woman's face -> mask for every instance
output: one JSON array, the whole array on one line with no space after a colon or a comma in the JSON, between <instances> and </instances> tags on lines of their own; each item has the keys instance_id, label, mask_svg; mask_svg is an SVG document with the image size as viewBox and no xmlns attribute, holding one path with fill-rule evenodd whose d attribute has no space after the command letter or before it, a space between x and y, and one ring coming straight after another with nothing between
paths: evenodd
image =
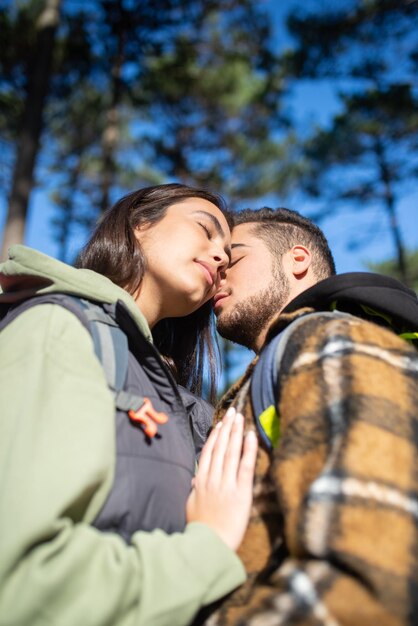
<instances>
[{"instance_id":1,"label":"woman's face","mask_svg":"<svg viewBox=\"0 0 418 626\"><path fill-rule=\"evenodd\" d=\"M230 231L224 215L214 204L202 198L189 198L170 206L161 220L155 224L141 226L135 233L142 247L146 261L146 271L136 301L151 327L164 318L185 316L193 312L215 295L218 288L222 273L228 265L230 256Z\"/></svg>"}]
</instances>

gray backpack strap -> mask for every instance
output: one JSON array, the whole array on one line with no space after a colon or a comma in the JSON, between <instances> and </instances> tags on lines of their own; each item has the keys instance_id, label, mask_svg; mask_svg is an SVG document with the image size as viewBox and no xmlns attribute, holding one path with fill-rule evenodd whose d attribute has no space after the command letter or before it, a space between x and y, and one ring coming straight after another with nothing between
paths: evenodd
<instances>
[{"instance_id":1,"label":"gray backpack strap","mask_svg":"<svg viewBox=\"0 0 418 626\"><path fill-rule=\"evenodd\" d=\"M139 425L147 436L151 438L157 434L159 424L165 424L169 417L164 413L156 411L148 398L130 393L124 390L127 377L129 357L129 345L127 336L117 323L111 313L115 311L115 305L104 305L109 311L105 310L102 306L84 299L80 301L87 319L95 348L95 352L102 364L108 385L113 394L116 409L127 413L131 421Z\"/></svg>"},{"instance_id":2,"label":"gray backpack strap","mask_svg":"<svg viewBox=\"0 0 418 626\"><path fill-rule=\"evenodd\" d=\"M93 341L96 354L103 367L109 388L116 394L122 390L125 383L128 367L128 358L129 354L128 341L126 334L122 331L110 314L106 313L100 305L94 303L84 299L79 300L87 319L89 328Z\"/></svg>"},{"instance_id":3,"label":"gray backpack strap","mask_svg":"<svg viewBox=\"0 0 418 626\"><path fill-rule=\"evenodd\" d=\"M279 374L281 362L290 336L297 331L298 326L306 321L307 317L311 318L326 317L332 318L338 317L352 318L352 315L338 311L320 311L300 316L274 337L262 351L256 364L251 379L251 398L256 426L261 438L268 450L270 450L278 445L280 438L280 421L277 410L280 392L280 379Z\"/></svg>"},{"instance_id":4,"label":"gray backpack strap","mask_svg":"<svg viewBox=\"0 0 418 626\"><path fill-rule=\"evenodd\" d=\"M46 295L32 297L16 305L10 307L0 323L0 331L23 312L35 306L43 304L56 304L65 308L74 314L88 331L92 337L95 353L102 365L108 386L114 396L116 408L123 411L136 411L144 404L144 398L127 393L124 389L128 369L129 349L127 336L117 324L110 313L106 312L101 304L77 297L64 294L44 294Z\"/></svg>"},{"instance_id":5,"label":"gray backpack strap","mask_svg":"<svg viewBox=\"0 0 418 626\"><path fill-rule=\"evenodd\" d=\"M35 306L42 304L57 304L71 311L79 320L88 331L89 329L87 320L84 315L80 306L80 299L62 294L44 294L46 295L34 296L26 299L17 303L9 305L6 311L2 311L0 326L0 330L1 330L8 325L16 318L25 311Z\"/></svg>"},{"instance_id":6,"label":"gray backpack strap","mask_svg":"<svg viewBox=\"0 0 418 626\"><path fill-rule=\"evenodd\" d=\"M24 311L39 304L57 304L72 312L86 328L92 337L95 353L103 368L107 384L114 397L115 408L128 414L130 420L141 426L147 436L152 437L157 433L158 424L164 424L168 419L167 415L154 409L151 402L148 398L130 393L125 390L127 378L129 359L129 345L127 335L116 322L112 314L117 305L101 304L77 297L64 294L45 294L47 295L33 297L10 308L0 323L0 330L8 324Z\"/></svg>"},{"instance_id":7,"label":"gray backpack strap","mask_svg":"<svg viewBox=\"0 0 418 626\"><path fill-rule=\"evenodd\" d=\"M124 390L128 370L129 348L127 336L118 325L110 313L106 312L101 306L85 299L78 300L82 305L93 341L95 352L103 367L107 383L114 396L116 409L127 412L131 411L136 412L142 407L145 401L144 397L129 393Z\"/></svg>"}]
</instances>

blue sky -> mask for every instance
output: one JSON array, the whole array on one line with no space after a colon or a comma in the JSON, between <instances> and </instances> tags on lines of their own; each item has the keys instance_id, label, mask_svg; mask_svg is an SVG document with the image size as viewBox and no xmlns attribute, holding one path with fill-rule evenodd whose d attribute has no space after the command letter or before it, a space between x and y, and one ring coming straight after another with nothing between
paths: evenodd
<instances>
[{"instance_id":1,"label":"blue sky","mask_svg":"<svg viewBox=\"0 0 418 626\"><path fill-rule=\"evenodd\" d=\"M377 262L394 256L395 252L388 221L381 209L363 215L347 206L346 210L320 224L326 235L333 251L338 272L359 271L368 269L367 265L368 261ZM339 112L340 104L337 94L339 85L329 80L317 81L298 81L289 103L301 127L305 128L316 125L326 125L333 115ZM284 21L287 14L291 11L315 7L335 9L347 4L347 0L290 0L281 3L275 0L260 0L269 9L274 20L277 48L281 50L291 46L292 41L286 30ZM410 194L401 199L397 207L400 230L405 246L410 249L418 249L418 185L416 183ZM371 227L374 234L365 246L356 250L348 250L347 245L348 235L357 233L368 232ZM299 198L292 203L292 199L288 199L288 206L308 216L313 208L312 201Z\"/></svg>"},{"instance_id":2,"label":"blue sky","mask_svg":"<svg viewBox=\"0 0 418 626\"><path fill-rule=\"evenodd\" d=\"M335 257L338 272L355 271L367 269L367 261L378 261L393 256L394 250L389 228L383 212L376 212L375 216L346 211L320 224L328 238ZM298 85L288 103L296 115L300 125L306 127L315 123L324 124L338 111L339 103L336 93L336 85L329 81L315 82L307 81ZM54 240L51 223L54 213L46 193L35 190L31 198L25 243L53 256L57 255L58 247ZM418 247L418 229L416 225L418 196L418 190L415 186L415 191L401 201L398 207L400 227L406 246L412 249ZM283 49L291 44L283 23L283 17L291 9L314 4L316 0L288 0L282 3L275 0L260 0L270 10L275 27L277 48ZM376 235L361 250L347 250L347 234L351 231L364 232L374 218ZM308 215L313 207L311 201L292 198L285 200L287 206ZM0 208L0 233L3 229L6 207L4 203ZM82 240L73 241L72 252L75 253Z\"/></svg>"}]
</instances>

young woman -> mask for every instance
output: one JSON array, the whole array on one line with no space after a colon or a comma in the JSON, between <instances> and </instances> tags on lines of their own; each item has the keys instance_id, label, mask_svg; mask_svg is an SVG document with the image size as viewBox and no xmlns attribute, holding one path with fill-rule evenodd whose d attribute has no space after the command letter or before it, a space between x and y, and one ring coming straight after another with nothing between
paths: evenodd
<instances>
[{"instance_id":1,"label":"young woman","mask_svg":"<svg viewBox=\"0 0 418 626\"><path fill-rule=\"evenodd\" d=\"M1 460L0 613L6 621L20 624L147 625L180 625L189 623L200 607L221 597L244 581L243 567L235 554L248 520L256 445L254 437L247 437L240 461L243 424L239 416L228 415L222 427L214 430L202 454L199 472L195 478L195 451L188 413L178 383L196 391L200 388L205 347L211 352L209 303L228 263L230 235L218 196L182 185L166 185L139 190L121 200L107 213L81 255L78 270L22 246L12 247L9 261L0 266L1 302L5 306L48 294L58 298L57 303L36 301L5 325L0 335L0 456ZM98 303L111 330L122 330L129 344L127 376L124 391L127 397L147 398L147 419L158 422L155 437L145 429L136 409L117 411L90 334L75 315L58 302L62 294Z\"/></svg>"}]
</instances>

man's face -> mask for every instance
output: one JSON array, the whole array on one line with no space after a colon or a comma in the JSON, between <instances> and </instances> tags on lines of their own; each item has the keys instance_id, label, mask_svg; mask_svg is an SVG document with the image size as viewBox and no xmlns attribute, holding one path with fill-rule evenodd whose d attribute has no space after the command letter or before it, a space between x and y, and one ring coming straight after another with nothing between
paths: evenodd
<instances>
[{"instance_id":1,"label":"man's face","mask_svg":"<svg viewBox=\"0 0 418 626\"><path fill-rule=\"evenodd\" d=\"M254 231L255 223L245 223L235 227L232 232L232 261L214 299L214 310L217 317L217 328L221 336L256 351L260 349L270 321L283 307L287 303L290 290L289 282L281 266L281 259L274 259L264 241L258 237Z\"/></svg>"}]
</instances>

